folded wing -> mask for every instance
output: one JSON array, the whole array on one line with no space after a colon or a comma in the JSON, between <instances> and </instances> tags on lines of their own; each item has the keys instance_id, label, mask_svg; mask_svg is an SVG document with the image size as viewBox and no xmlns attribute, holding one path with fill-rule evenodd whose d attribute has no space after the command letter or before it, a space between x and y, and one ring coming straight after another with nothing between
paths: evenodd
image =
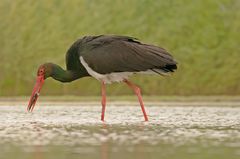
<instances>
[{"instance_id":1,"label":"folded wing","mask_svg":"<svg viewBox=\"0 0 240 159\"><path fill-rule=\"evenodd\" d=\"M165 49L155 46L141 43L133 38L129 37L121 36L98 36L97 38L93 38L89 40L86 40L87 45L83 45L86 47L80 49L80 54L89 66L95 71L101 74L106 74L116 72L138 72L150 70L156 71L161 70L165 72L173 72L177 67L176 65L177 63L169 53Z\"/></svg>"}]
</instances>

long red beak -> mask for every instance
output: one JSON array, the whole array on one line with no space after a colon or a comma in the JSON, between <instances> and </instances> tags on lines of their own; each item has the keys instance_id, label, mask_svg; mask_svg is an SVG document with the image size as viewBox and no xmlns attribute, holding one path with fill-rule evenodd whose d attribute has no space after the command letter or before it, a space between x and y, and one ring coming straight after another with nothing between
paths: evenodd
<instances>
[{"instance_id":1,"label":"long red beak","mask_svg":"<svg viewBox=\"0 0 240 159\"><path fill-rule=\"evenodd\" d=\"M45 76L41 75L37 77L36 83L33 89L31 97L29 101L29 103L27 109L28 112L32 112L33 110L39 95L40 95L40 91L43 85L44 81L44 77Z\"/></svg>"}]
</instances>

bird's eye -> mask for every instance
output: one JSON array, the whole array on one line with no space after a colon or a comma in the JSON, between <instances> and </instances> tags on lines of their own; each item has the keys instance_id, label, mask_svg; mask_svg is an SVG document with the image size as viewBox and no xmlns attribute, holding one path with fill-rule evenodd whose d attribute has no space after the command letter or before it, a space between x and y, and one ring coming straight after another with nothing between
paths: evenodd
<instances>
[{"instance_id":1,"label":"bird's eye","mask_svg":"<svg viewBox=\"0 0 240 159\"><path fill-rule=\"evenodd\" d=\"M42 70L41 68L39 71L40 74L43 74L44 72L43 68Z\"/></svg>"}]
</instances>

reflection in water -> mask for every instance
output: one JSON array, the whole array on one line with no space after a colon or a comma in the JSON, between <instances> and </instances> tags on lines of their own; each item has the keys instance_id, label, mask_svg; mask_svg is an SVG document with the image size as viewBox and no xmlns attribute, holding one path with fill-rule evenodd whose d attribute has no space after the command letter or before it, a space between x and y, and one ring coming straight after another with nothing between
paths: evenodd
<instances>
[{"instance_id":1,"label":"reflection in water","mask_svg":"<svg viewBox=\"0 0 240 159\"><path fill-rule=\"evenodd\" d=\"M43 159L44 157L44 153L42 153L41 146L34 146L33 157L35 159Z\"/></svg>"},{"instance_id":2,"label":"reflection in water","mask_svg":"<svg viewBox=\"0 0 240 159\"><path fill-rule=\"evenodd\" d=\"M109 158L108 155L109 150L108 147L108 142L103 142L101 145L101 159L108 159Z\"/></svg>"},{"instance_id":3,"label":"reflection in water","mask_svg":"<svg viewBox=\"0 0 240 159\"><path fill-rule=\"evenodd\" d=\"M160 157L167 158L178 158L181 156L187 158L186 153L190 156L201 156L201 158L212 156L220 158L231 157L229 158L239 157L240 153L240 107L159 107L151 106L147 108L149 114L150 122L143 122L141 110L137 107L131 106L127 107L125 106L121 107L109 106L107 110L106 122L102 123L100 119L101 106L67 106L67 110L65 106L52 106L39 107L32 113L25 113L25 107L0 106L0 145L2 149L0 155L8 155L8 158L13 158L20 154L18 157L23 158L30 154L32 158L40 159L45 158L69 158L79 158L79 154L84 158L100 158L104 159L115 158L149 158L150 155L154 158Z\"/></svg>"},{"instance_id":4,"label":"reflection in water","mask_svg":"<svg viewBox=\"0 0 240 159\"><path fill-rule=\"evenodd\" d=\"M106 141L107 142L102 142L101 145L101 159L108 159L109 157L108 158L109 153L108 142ZM103 130L107 130L103 132L104 135L104 132L106 136L107 134L108 130L107 132L108 126L104 121L101 127Z\"/></svg>"}]
</instances>

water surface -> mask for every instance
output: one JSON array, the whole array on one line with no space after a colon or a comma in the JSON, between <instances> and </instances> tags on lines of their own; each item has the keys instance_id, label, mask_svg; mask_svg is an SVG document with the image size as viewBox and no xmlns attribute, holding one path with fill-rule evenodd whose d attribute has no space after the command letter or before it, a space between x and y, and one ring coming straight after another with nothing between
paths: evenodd
<instances>
[{"instance_id":1,"label":"water surface","mask_svg":"<svg viewBox=\"0 0 240 159\"><path fill-rule=\"evenodd\" d=\"M177 105L169 107L157 106L151 105L146 107L149 115L149 122L144 122L140 107L131 105L125 106L107 106L106 115L106 120L104 123L100 121L100 116L101 106L83 105L79 106L65 105L58 106L38 106L33 113L27 113L25 106L0 106L0 158L36 158L40 159L45 158L100 158L104 159L113 158L135 158L139 159L156 158L186 158L224 158L229 159L240 158L240 106L233 106L200 106L202 107L180 106Z\"/></svg>"}]
</instances>

